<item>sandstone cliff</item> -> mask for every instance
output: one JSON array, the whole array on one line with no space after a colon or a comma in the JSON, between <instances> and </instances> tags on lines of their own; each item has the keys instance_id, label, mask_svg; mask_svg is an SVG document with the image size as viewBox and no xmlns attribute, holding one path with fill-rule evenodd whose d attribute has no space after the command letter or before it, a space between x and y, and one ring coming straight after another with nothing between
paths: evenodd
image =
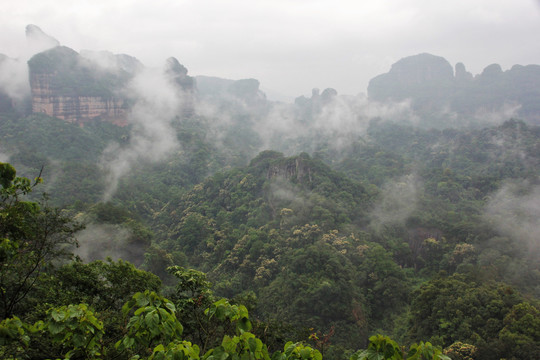
<instances>
[{"instance_id":1,"label":"sandstone cliff","mask_svg":"<svg viewBox=\"0 0 540 360\"><path fill-rule=\"evenodd\" d=\"M130 74L124 71L111 71L107 69L94 67L77 53L71 49L59 46L36 55L28 61L33 113L42 113L71 122L81 124L98 119L121 125L127 124L127 99L116 95L121 86L130 78Z\"/></svg>"},{"instance_id":2,"label":"sandstone cliff","mask_svg":"<svg viewBox=\"0 0 540 360\"><path fill-rule=\"evenodd\" d=\"M310 162L308 158L301 156L294 158L285 159L282 162L270 165L267 172L266 176L268 179L277 178L282 178L291 181L301 183L312 183L312 171Z\"/></svg>"}]
</instances>

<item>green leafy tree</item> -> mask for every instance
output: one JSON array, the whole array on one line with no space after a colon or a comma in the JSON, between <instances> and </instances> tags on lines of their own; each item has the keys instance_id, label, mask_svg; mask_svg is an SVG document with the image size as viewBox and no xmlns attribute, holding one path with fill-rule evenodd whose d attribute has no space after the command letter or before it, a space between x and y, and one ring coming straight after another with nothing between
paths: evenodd
<instances>
[{"instance_id":1,"label":"green leafy tree","mask_svg":"<svg viewBox=\"0 0 540 360\"><path fill-rule=\"evenodd\" d=\"M61 346L64 359L79 358L96 359L102 356L102 344L101 340L104 333L104 329L102 321L98 320L94 312L85 304L69 305L51 309L46 322L42 323L38 327L42 330L46 330L52 339L52 342Z\"/></svg>"},{"instance_id":2,"label":"green leafy tree","mask_svg":"<svg viewBox=\"0 0 540 360\"><path fill-rule=\"evenodd\" d=\"M352 355L350 360L400 360L404 359L403 352L402 348L393 340L388 337L381 335L374 335L369 338L369 343L367 349L361 350Z\"/></svg>"},{"instance_id":3,"label":"green leafy tree","mask_svg":"<svg viewBox=\"0 0 540 360\"><path fill-rule=\"evenodd\" d=\"M436 360L451 360L448 356L444 355L440 347L437 347L428 342L423 342L412 344L405 356L405 349L396 342L390 338L379 334L369 338L369 343L367 349L356 352L351 358L351 360Z\"/></svg>"},{"instance_id":4,"label":"green leafy tree","mask_svg":"<svg viewBox=\"0 0 540 360\"><path fill-rule=\"evenodd\" d=\"M123 338L116 343L116 348L121 351L128 351L134 353L140 352L143 354L147 353L149 349L162 344L168 344L175 340L179 340L183 330L183 325L176 319L176 309L173 303L153 292L149 291L136 293L123 307L122 311L125 317L130 316L129 320L126 325L126 333Z\"/></svg>"},{"instance_id":5,"label":"green leafy tree","mask_svg":"<svg viewBox=\"0 0 540 360\"><path fill-rule=\"evenodd\" d=\"M504 319L504 327L499 334L499 338L503 343L506 349L508 358L526 358L530 359L540 357L540 312L538 308L524 302L514 306Z\"/></svg>"},{"instance_id":6,"label":"green leafy tree","mask_svg":"<svg viewBox=\"0 0 540 360\"><path fill-rule=\"evenodd\" d=\"M0 163L0 225L0 318L7 318L24 308L23 301L41 279L44 272L51 267L53 262L70 256L69 246L76 245L76 240L73 235L82 227L69 216L57 209L50 208L45 204L40 204L23 200L24 196L31 192L32 188L42 181L39 176L32 182L27 178L16 176L16 171L10 164Z\"/></svg>"}]
</instances>

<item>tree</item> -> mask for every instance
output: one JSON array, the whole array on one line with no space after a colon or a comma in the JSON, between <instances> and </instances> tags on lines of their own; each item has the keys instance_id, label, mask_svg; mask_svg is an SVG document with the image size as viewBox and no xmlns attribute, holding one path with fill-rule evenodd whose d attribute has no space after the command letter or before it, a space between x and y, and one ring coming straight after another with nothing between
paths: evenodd
<instances>
[{"instance_id":1,"label":"tree","mask_svg":"<svg viewBox=\"0 0 540 360\"><path fill-rule=\"evenodd\" d=\"M499 339L500 333L504 326L503 319L507 324L510 336L516 335L512 326L514 318L506 318L515 305L522 301L521 295L506 284L492 282L478 283L470 276L458 274L448 277L441 277L427 282L414 292L410 310L409 329L408 338L412 341L427 339L442 346L448 346L457 341L465 342L478 347L479 353L489 353L495 356L504 357L503 342ZM519 330L526 332L535 332L534 319L529 330ZM521 319L521 312L516 311L514 319ZM534 310L523 319L533 319Z\"/></svg>"},{"instance_id":2,"label":"tree","mask_svg":"<svg viewBox=\"0 0 540 360\"><path fill-rule=\"evenodd\" d=\"M508 358L538 358L540 355L540 310L528 303L524 302L514 306L504 319L504 327L499 334L499 339L503 342L507 352Z\"/></svg>"},{"instance_id":3,"label":"tree","mask_svg":"<svg viewBox=\"0 0 540 360\"><path fill-rule=\"evenodd\" d=\"M390 338L379 334L370 337L367 349L358 351L349 360L402 360L406 359L411 360L451 360L448 356L444 355L440 347L434 346L428 342L422 342L413 344L409 347L409 351L405 354L405 348L402 347Z\"/></svg>"},{"instance_id":4,"label":"tree","mask_svg":"<svg viewBox=\"0 0 540 360\"><path fill-rule=\"evenodd\" d=\"M83 228L69 216L59 210L47 206L45 198L43 203L24 201L24 196L31 192L33 188L42 181L39 176L32 182L27 178L16 176L16 171L10 164L0 163L0 301L0 320L11 316L22 307L22 302L37 283L46 269L52 265L53 261L70 256L69 246L76 245L75 232Z\"/></svg>"}]
</instances>

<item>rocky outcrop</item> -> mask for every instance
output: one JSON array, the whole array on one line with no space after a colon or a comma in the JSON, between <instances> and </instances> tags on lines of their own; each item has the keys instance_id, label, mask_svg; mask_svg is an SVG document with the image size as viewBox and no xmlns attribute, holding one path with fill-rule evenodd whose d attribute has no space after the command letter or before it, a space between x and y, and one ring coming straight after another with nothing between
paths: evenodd
<instances>
[{"instance_id":1,"label":"rocky outcrop","mask_svg":"<svg viewBox=\"0 0 540 360\"><path fill-rule=\"evenodd\" d=\"M237 101L239 100L249 107L261 107L265 106L267 102L265 93L260 90L260 84L258 80L254 79L248 79L234 80L205 76L196 76L196 86L199 96L203 98L208 98L214 101L226 102Z\"/></svg>"},{"instance_id":2,"label":"rocky outcrop","mask_svg":"<svg viewBox=\"0 0 540 360\"><path fill-rule=\"evenodd\" d=\"M445 102L450 94L454 76L452 67L448 61L441 57L425 53L404 58L392 65L391 69L388 73L380 75L372 79L369 83L368 90L368 94L370 98L378 101L401 101L412 98L414 107L426 107L431 108L440 106L444 102Z\"/></svg>"},{"instance_id":3,"label":"rocky outcrop","mask_svg":"<svg viewBox=\"0 0 540 360\"><path fill-rule=\"evenodd\" d=\"M97 67L71 49L64 47L56 47L33 56L28 62L32 103L32 113L42 113L74 123L83 124L97 119L110 122L121 126L127 124L127 99L116 95L118 91L133 75L121 70Z\"/></svg>"},{"instance_id":4,"label":"rocky outcrop","mask_svg":"<svg viewBox=\"0 0 540 360\"><path fill-rule=\"evenodd\" d=\"M267 179L278 178L282 178L290 181L302 183L312 183L312 170L309 161L301 156L287 159L285 161L278 163L270 165L267 172Z\"/></svg>"},{"instance_id":5,"label":"rocky outcrop","mask_svg":"<svg viewBox=\"0 0 540 360\"><path fill-rule=\"evenodd\" d=\"M165 69L165 73L169 80L179 88L182 91L186 94L193 94L195 91L195 82L193 77L187 75L188 71L186 67L179 63L178 59L171 57L166 60Z\"/></svg>"},{"instance_id":6,"label":"rocky outcrop","mask_svg":"<svg viewBox=\"0 0 540 360\"><path fill-rule=\"evenodd\" d=\"M466 69L464 64L460 62L455 65L455 80L457 83L461 83L461 84L469 82L473 80L473 75L469 72Z\"/></svg>"},{"instance_id":7,"label":"rocky outcrop","mask_svg":"<svg viewBox=\"0 0 540 360\"><path fill-rule=\"evenodd\" d=\"M410 100L413 108L426 118L433 118L442 113L450 111L463 119L473 117L480 112L494 113L500 111L506 106L519 107L518 116L533 123L540 123L540 65L531 65L525 66L517 65L504 72L499 64L488 65L481 74L474 76L466 70L465 66L461 62L455 65L455 76L451 66L444 58L428 54L420 54L402 59L393 64L389 72L375 77L369 82L368 95L370 99L378 101L397 101Z\"/></svg>"},{"instance_id":8,"label":"rocky outcrop","mask_svg":"<svg viewBox=\"0 0 540 360\"><path fill-rule=\"evenodd\" d=\"M338 94L336 90L332 88L327 88L321 93L318 88L312 89L312 95L310 99L304 96L297 97L295 100L295 108L297 112L299 119L304 122L311 122L315 117L319 115L325 106L331 103Z\"/></svg>"},{"instance_id":9,"label":"rocky outcrop","mask_svg":"<svg viewBox=\"0 0 540 360\"><path fill-rule=\"evenodd\" d=\"M26 39L26 43L28 50L33 54L47 50L56 47L61 45L58 40L50 36L41 30L37 25L30 24L26 26L25 33Z\"/></svg>"},{"instance_id":10,"label":"rocky outcrop","mask_svg":"<svg viewBox=\"0 0 540 360\"><path fill-rule=\"evenodd\" d=\"M71 96L57 95L50 87L52 74L41 74L31 77L32 109L32 113L43 113L72 123L83 124L92 121L98 120L107 121L115 124L121 126L127 125L127 107L124 99L111 97L89 96Z\"/></svg>"}]
</instances>

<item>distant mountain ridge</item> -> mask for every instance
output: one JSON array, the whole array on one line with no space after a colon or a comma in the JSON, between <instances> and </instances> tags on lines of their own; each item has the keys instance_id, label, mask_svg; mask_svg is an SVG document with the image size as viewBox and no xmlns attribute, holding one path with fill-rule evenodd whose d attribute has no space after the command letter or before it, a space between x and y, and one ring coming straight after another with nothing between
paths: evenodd
<instances>
[{"instance_id":1,"label":"distant mountain ridge","mask_svg":"<svg viewBox=\"0 0 540 360\"><path fill-rule=\"evenodd\" d=\"M535 123L540 123L540 65L515 65L509 70L503 71L500 65L494 64L487 66L481 74L474 76L466 70L465 66L461 63L456 64L455 71L447 60L439 56L423 53L417 55L406 57L393 64L389 72L375 77L369 82L368 95L370 99L383 102L410 100L414 109L424 115L445 109L455 112L462 116L470 116L479 111L498 111L504 106L514 106L519 107L518 114L520 118Z\"/></svg>"},{"instance_id":2,"label":"distant mountain ridge","mask_svg":"<svg viewBox=\"0 0 540 360\"><path fill-rule=\"evenodd\" d=\"M0 53L0 113L23 111L27 113L42 113L74 123L83 124L97 119L123 126L127 124L130 108L136 99L130 97L125 90L128 83L146 67L141 62L132 56L101 51L76 51L66 47L34 25L27 25L26 32L28 46L37 52L28 62L28 80L22 78L14 85L6 81L15 77L9 73L13 64L25 65ZM419 118L422 126L442 128L466 124L471 125L483 114L502 113L502 122L514 116L533 124L540 124L540 65L516 65L504 72L498 64L488 65L481 74L474 76L460 62L454 67L442 57L424 53L404 58L393 64L389 72L377 76L370 80L368 88L368 99L382 103L410 101L411 107ZM268 100L257 79L231 80L201 75L194 77L188 75L188 70L173 57L165 61L164 72L168 80L180 91L189 95L182 101L190 108L200 99L216 104L221 104L238 102L263 113L272 102ZM312 98L298 97L293 105L302 118L310 119L337 96L337 90L327 89L321 93L314 88ZM24 100L20 95L29 93Z\"/></svg>"}]
</instances>

